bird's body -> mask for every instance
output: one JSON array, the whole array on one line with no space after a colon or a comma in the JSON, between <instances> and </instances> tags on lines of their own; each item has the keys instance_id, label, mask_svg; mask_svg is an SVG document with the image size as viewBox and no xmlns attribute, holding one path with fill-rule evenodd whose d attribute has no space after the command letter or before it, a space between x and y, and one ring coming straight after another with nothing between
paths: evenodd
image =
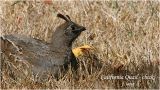
<instances>
[{"instance_id":1,"label":"bird's body","mask_svg":"<svg viewBox=\"0 0 160 90\"><path fill-rule=\"evenodd\" d=\"M1 37L2 44L1 47L3 47L2 50L3 53L14 53L16 56L16 58L26 61L32 65L33 67L32 69L34 73L39 74L37 73L42 73L48 71L52 72L52 74L57 75L59 73L68 69L68 65L71 64L72 68L76 71L77 67L78 64L74 55L72 51L72 44L73 42L80 34L85 28L76 24L77 23L72 22L68 16L66 17L60 14L57 16L63 19L67 21L66 22L58 27L57 28L54 33L52 38L51 43L47 43L40 40L29 37L22 35L4 35L2 39ZM5 45L6 41L10 47L6 46L6 48L4 48L6 44ZM17 52L15 52L15 48L13 51L13 47L14 49L15 47Z\"/></svg>"},{"instance_id":2,"label":"bird's body","mask_svg":"<svg viewBox=\"0 0 160 90\"><path fill-rule=\"evenodd\" d=\"M20 35L6 35L3 37L7 40L8 40L13 43L19 48L20 52L21 53L17 52L16 54L17 58L21 60L24 60L28 62L33 66L33 70L35 73L39 73L40 72L42 73L46 71L58 72L55 70L59 70L57 68L57 66L63 66L64 63L65 53L60 52L56 51L52 51L50 48L50 44L44 42L39 40L28 37L23 35L24 36ZM12 53L11 50L10 52Z\"/></svg>"}]
</instances>

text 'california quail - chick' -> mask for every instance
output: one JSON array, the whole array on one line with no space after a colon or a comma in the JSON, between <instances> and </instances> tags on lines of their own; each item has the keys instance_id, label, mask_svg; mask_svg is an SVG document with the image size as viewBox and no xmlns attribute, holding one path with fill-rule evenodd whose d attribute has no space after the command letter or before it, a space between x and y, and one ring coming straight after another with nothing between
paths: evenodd
<instances>
[{"instance_id":1,"label":"text 'california quail - chick'","mask_svg":"<svg viewBox=\"0 0 160 90\"><path fill-rule=\"evenodd\" d=\"M86 30L85 27L79 25L72 21L68 15L65 16L61 14L57 14L57 18L58 17L66 21L64 23L57 27L57 28L53 34L53 36L51 40L51 43L48 44L40 40L29 37L22 35L5 35L1 37L1 45L2 53L6 54L7 55L14 53L19 59L24 60L30 63L33 67L32 66L32 71L36 74L40 74L45 72L48 71L55 75L56 77L62 72L66 72L68 68L68 65L72 64L71 65L72 69L76 71L78 67L78 63L72 51L72 45L75 39L80 35L82 31ZM5 42L10 42L8 43L10 47L5 47ZM16 52L12 49L16 49Z\"/></svg>"}]
</instances>

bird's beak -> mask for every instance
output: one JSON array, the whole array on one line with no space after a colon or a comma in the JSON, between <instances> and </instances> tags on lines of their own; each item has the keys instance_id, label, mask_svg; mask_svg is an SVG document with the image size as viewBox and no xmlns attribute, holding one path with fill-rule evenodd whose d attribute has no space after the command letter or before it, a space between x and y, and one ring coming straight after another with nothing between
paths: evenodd
<instances>
[{"instance_id":1,"label":"bird's beak","mask_svg":"<svg viewBox=\"0 0 160 90\"><path fill-rule=\"evenodd\" d=\"M80 31L85 31L86 29L87 28L84 27L80 28Z\"/></svg>"},{"instance_id":2,"label":"bird's beak","mask_svg":"<svg viewBox=\"0 0 160 90\"><path fill-rule=\"evenodd\" d=\"M84 27L80 27L77 29L72 31L74 31L77 32L75 31L81 32L86 30L86 28Z\"/></svg>"}]
</instances>

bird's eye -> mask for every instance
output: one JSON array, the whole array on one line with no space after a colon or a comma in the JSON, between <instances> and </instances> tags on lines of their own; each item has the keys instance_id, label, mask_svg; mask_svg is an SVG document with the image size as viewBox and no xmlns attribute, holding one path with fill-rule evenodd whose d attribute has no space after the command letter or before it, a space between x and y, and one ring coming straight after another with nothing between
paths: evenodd
<instances>
[{"instance_id":1,"label":"bird's eye","mask_svg":"<svg viewBox=\"0 0 160 90\"><path fill-rule=\"evenodd\" d=\"M75 27L73 25L71 26L72 30L75 30Z\"/></svg>"}]
</instances>

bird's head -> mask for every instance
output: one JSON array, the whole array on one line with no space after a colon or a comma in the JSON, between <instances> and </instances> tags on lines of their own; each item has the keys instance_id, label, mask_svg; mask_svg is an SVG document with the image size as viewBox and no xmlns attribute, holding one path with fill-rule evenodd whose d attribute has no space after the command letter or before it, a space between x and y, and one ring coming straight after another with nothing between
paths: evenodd
<instances>
[{"instance_id":1,"label":"bird's head","mask_svg":"<svg viewBox=\"0 0 160 90\"><path fill-rule=\"evenodd\" d=\"M61 14L57 14L57 18L58 17L62 19L66 21L64 22L66 23L62 24L64 28L63 30L65 37L67 40L68 41L72 43L81 33L81 32L86 30L86 28L72 21L68 15L65 16Z\"/></svg>"}]
</instances>

